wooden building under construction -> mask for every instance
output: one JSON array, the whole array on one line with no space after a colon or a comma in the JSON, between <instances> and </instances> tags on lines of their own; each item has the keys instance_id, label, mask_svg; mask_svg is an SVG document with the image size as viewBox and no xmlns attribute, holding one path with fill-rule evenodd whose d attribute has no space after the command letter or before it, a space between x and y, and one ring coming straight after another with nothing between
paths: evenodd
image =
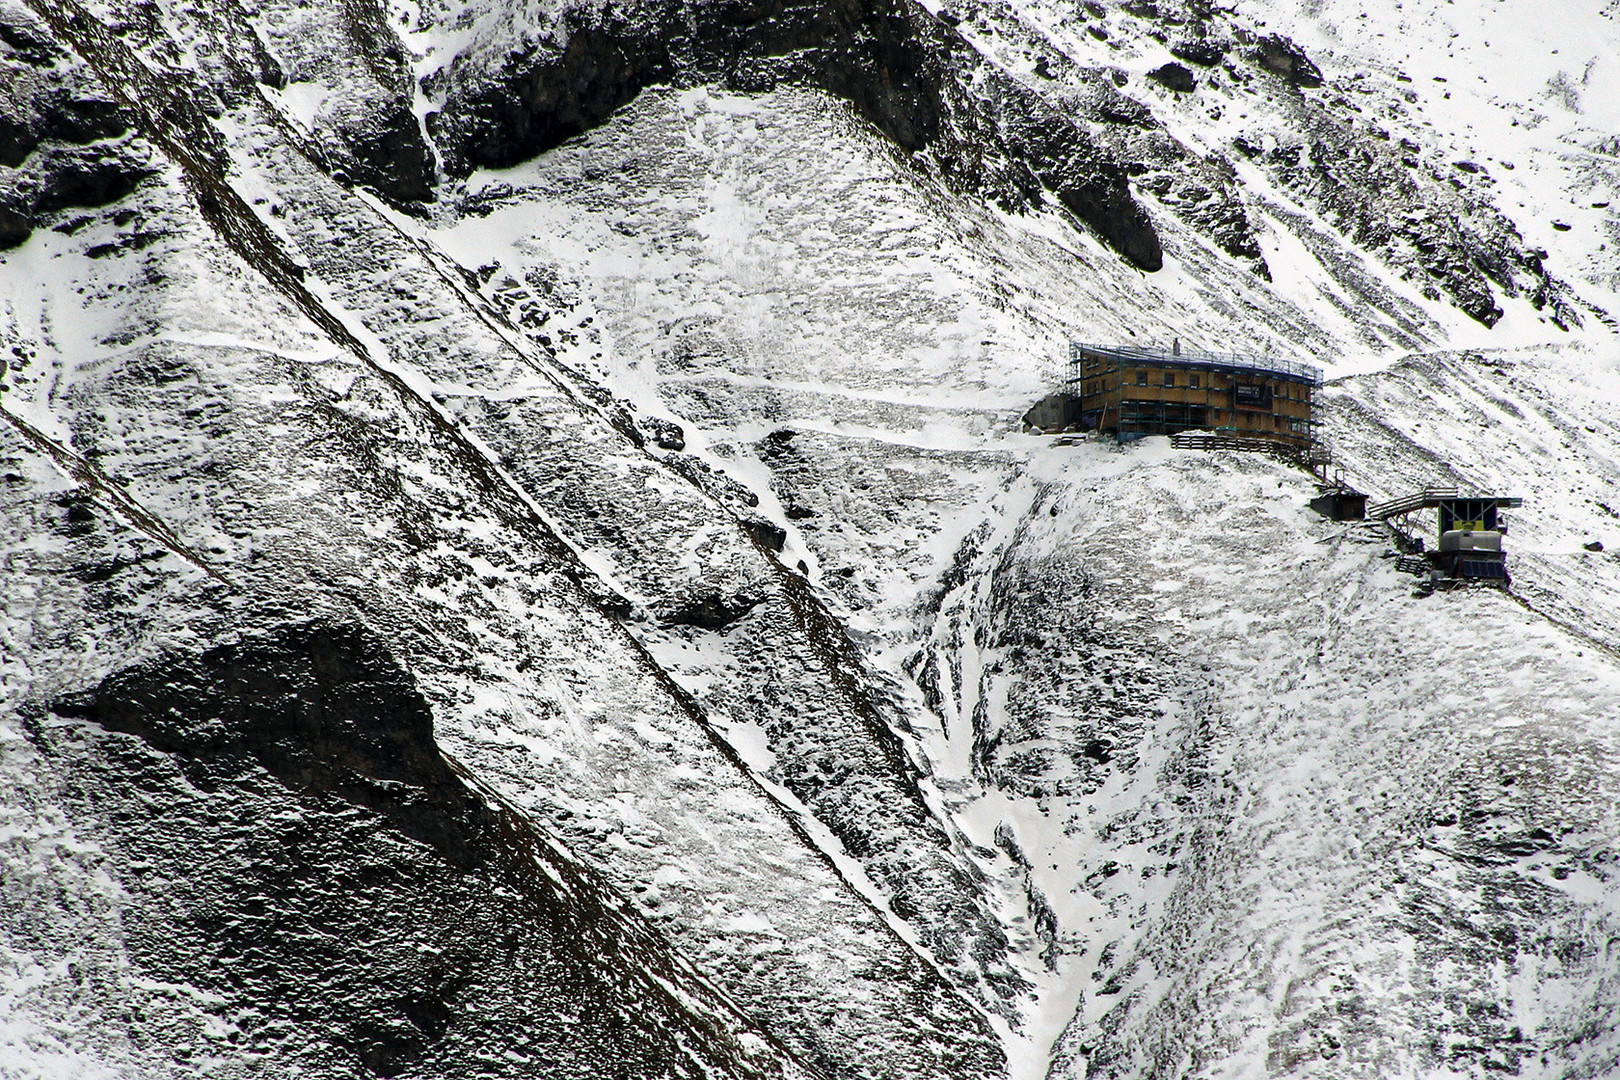
<instances>
[{"instance_id":1,"label":"wooden building under construction","mask_svg":"<svg viewBox=\"0 0 1620 1080\"><path fill-rule=\"evenodd\" d=\"M1183 350L1177 344L1168 349L1074 344L1070 348L1067 396L1081 429L1111 434L1124 441L1149 435L1170 435L1189 430L1205 430L1246 440L1255 439L1303 448L1312 441L1314 391L1323 384L1321 369L1294 361Z\"/></svg>"}]
</instances>

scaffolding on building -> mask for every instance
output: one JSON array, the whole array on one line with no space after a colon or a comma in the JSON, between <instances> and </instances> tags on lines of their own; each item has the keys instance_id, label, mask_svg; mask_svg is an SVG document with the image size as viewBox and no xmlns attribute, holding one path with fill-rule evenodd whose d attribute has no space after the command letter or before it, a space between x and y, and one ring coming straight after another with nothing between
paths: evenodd
<instances>
[{"instance_id":1,"label":"scaffolding on building","mask_svg":"<svg viewBox=\"0 0 1620 1080\"><path fill-rule=\"evenodd\" d=\"M1270 356L1186 349L1178 342L1168 349L1161 347L1106 345L1070 341L1065 383L1067 391L1078 395L1082 380L1082 362L1089 358L1122 365L1141 364L1205 369L1233 374L1249 374L1268 375L1307 383L1315 388L1323 385L1324 376L1322 368L1301 362Z\"/></svg>"}]
</instances>

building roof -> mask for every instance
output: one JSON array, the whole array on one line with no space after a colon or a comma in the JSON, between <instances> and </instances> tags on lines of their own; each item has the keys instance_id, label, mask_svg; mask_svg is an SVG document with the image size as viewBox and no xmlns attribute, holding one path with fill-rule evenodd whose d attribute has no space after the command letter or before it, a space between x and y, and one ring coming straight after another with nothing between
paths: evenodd
<instances>
[{"instance_id":1,"label":"building roof","mask_svg":"<svg viewBox=\"0 0 1620 1080\"><path fill-rule=\"evenodd\" d=\"M1159 367L1169 366L1217 370L1238 374L1265 374L1319 386L1323 384L1323 370L1315 366L1285 359L1241 354L1208 352L1183 348L1176 351L1166 348L1134 346L1116 346L1070 342L1070 362L1074 365L1083 355L1113 361L1120 364L1146 364Z\"/></svg>"}]
</instances>

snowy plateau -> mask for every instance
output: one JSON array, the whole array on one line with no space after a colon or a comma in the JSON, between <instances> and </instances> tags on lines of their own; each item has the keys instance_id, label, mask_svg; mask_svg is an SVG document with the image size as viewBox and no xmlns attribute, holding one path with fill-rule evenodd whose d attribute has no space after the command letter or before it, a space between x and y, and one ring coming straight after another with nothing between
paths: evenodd
<instances>
[{"instance_id":1,"label":"snowy plateau","mask_svg":"<svg viewBox=\"0 0 1620 1080\"><path fill-rule=\"evenodd\" d=\"M237 0L0 0L0 1078L911 1078L1602 1077L1620 1075L1620 0ZM1062 378L1070 341L1229 351L1320 365L1319 436L1348 482L1378 501L1434 484L1512 495L1508 588L1415 589L1382 525L1318 517L1312 475L1266 455L1038 434L1021 417Z\"/></svg>"}]
</instances>

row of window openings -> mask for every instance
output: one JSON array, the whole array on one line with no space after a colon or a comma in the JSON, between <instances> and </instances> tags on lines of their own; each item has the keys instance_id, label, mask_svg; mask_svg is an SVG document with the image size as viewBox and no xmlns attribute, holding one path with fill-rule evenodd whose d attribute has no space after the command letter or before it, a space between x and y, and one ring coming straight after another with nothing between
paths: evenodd
<instances>
[{"instance_id":1,"label":"row of window openings","mask_svg":"<svg viewBox=\"0 0 1620 1080\"><path fill-rule=\"evenodd\" d=\"M1188 374L1186 386L1191 389L1201 389L1201 377L1196 374ZM1149 374L1145 371L1137 371L1136 386L1149 386ZM1173 387L1176 385L1174 372L1164 372L1162 385L1166 387ZM1094 382L1088 385L1087 392L1092 394L1102 392L1104 385L1100 382Z\"/></svg>"},{"instance_id":2,"label":"row of window openings","mask_svg":"<svg viewBox=\"0 0 1620 1080\"><path fill-rule=\"evenodd\" d=\"M1188 373L1186 387L1190 389L1201 389L1201 377L1197 374ZM1136 386L1149 386L1149 372L1139 370L1136 374ZM1175 375L1173 371L1164 372L1162 386L1172 388L1176 386ZM1088 395L1104 391L1101 382L1091 384L1087 391ZM1279 396L1288 397L1288 390L1283 390Z\"/></svg>"},{"instance_id":3,"label":"row of window openings","mask_svg":"<svg viewBox=\"0 0 1620 1080\"><path fill-rule=\"evenodd\" d=\"M1306 421L1294 420L1275 414L1270 414L1271 427L1276 430L1286 430L1303 435L1309 431L1309 425ZM1234 412L1233 417L1234 421L1247 421L1241 425L1253 428L1262 428L1266 426L1266 416ZM1212 410L1212 423L1218 425L1221 418L1221 410Z\"/></svg>"}]
</instances>

